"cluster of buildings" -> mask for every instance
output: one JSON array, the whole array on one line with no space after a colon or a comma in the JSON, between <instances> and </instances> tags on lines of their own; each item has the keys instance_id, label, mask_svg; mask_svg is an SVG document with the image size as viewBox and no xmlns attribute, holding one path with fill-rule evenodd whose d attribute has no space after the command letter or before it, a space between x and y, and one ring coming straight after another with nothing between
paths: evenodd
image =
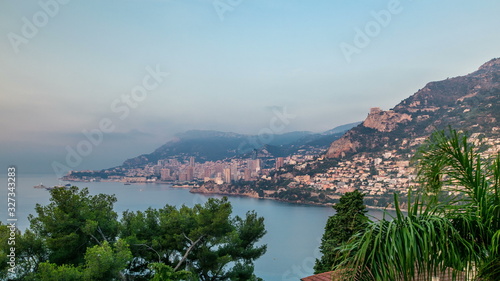
<instances>
[{"instance_id":1,"label":"cluster of buildings","mask_svg":"<svg viewBox=\"0 0 500 281\"><path fill-rule=\"evenodd\" d=\"M251 159L230 159L215 161L207 161L203 163L197 163L195 157L174 157L158 160L156 164L149 164L144 167L129 168L119 167L98 172L94 171L73 171L63 178L66 180L83 181L107 181L132 182L136 183L145 182L174 182L181 183L197 181L201 181L205 182L210 181L220 184L229 183L240 180L247 181L252 181L268 177L271 171L278 169L288 164L294 165L304 161L313 159L313 155L296 154L288 157L279 157L271 159L261 159L255 157Z\"/></svg>"},{"instance_id":2,"label":"cluster of buildings","mask_svg":"<svg viewBox=\"0 0 500 281\"><path fill-rule=\"evenodd\" d=\"M325 173L320 173L312 175L306 175L294 176L292 181L287 187L311 187L324 190L331 190L336 193L342 194L357 189L368 195L373 195L377 196L395 192L396 191L402 194L407 194L409 187L416 185L416 174L415 167L410 164L411 154L402 154L395 150L390 150L377 155L371 154L358 154L349 159L341 161L334 167L329 168ZM483 159L489 158L497 154L500 150L500 138L484 138L479 132L471 135L469 140L481 151L480 154ZM415 146L423 142L425 138L413 139L411 146ZM296 166L300 169L305 168L306 162ZM410 142L409 140L403 140L403 142Z\"/></svg>"},{"instance_id":3,"label":"cluster of buildings","mask_svg":"<svg viewBox=\"0 0 500 281\"><path fill-rule=\"evenodd\" d=\"M202 163L195 162L195 157L190 157L180 160L173 158L158 160L155 165L147 165L143 168L134 168L123 170L125 176L109 176L107 179L128 182L174 182L211 181L217 184L222 184L240 180L247 181L253 181L262 178L268 177L271 171L282 167L287 164L296 164L306 160L312 160L314 156L310 155L297 154L287 157L278 157L274 159L236 159L213 161L209 161ZM268 162L272 162L272 166L270 168Z\"/></svg>"},{"instance_id":4,"label":"cluster of buildings","mask_svg":"<svg viewBox=\"0 0 500 281\"><path fill-rule=\"evenodd\" d=\"M142 168L123 169L124 175L117 175L109 176L108 179L112 180L128 182L182 182L203 181L213 181L219 184L228 183L232 181L241 179L250 181L259 177L262 171L262 159L232 159L230 162L226 161L209 161L202 163L195 162L195 157L188 157L184 159L171 158L158 160L154 166L149 164Z\"/></svg>"},{"instance_id":5,"label":"cluster of buildings","mask_svg":"<svg viewBox=\"0 0 500 281\"><path fill-rule=\"evenodd\" d=\"M334 167L329 168L326 172L312 175L295 176L288 187L312 187L317 189L328 190L341 194L357 189L369 195L382 195L389 192L399 191L403 193L407 191L408 187L413 184L415 179L414 168L410 167L410 161L405 157L396 153L396 151L382 153L381 157L372 157L364 154L354 156L348 160L344 160L340 162Z\"/></svg>"},{"instance_id":6,"label":"cluster of buildings","mask_svg":"<svg viewBox=\"0 0 500 281\"><path fill-rule=\"evenodd\" d=\"M282 178L288 179L289 184L278 188L313 188L319 190L328 190L334 193L340 194L357 189L368 195L379 196L397 191L402 194L407 193L410 186L415 185L415 168L410 165L411 154L402 154L397 150L392 150L377 154L358 154L348 159L342 160L322 173L311 174L299 173L311 162L327 160L313 155L310 151L300 151L294 155L269 159L262 159L254 157L250 159L230 159L197 163L194 157L187 157L171 158L158 160L156 164L149 164L142 168L118 168L102 171L101 175L83 176L75 174L73 179L71 174L66 177L67 180L105 180L127 182L175 182L179 183L198 182L212 182L218 185L229 184L235 181L271 181L278 175ZM497 153L500 149L500 139L490 139L484 138L479 134L472 134L471 139L478 147L486 145L487 149L482 152L482 157L488 157ZM412 142L411 146L416 145L423 142L424 138L403 141ZM299 171L298 175L286 169L286 165L293 165L295 170ZM109 174L103 177L102 173Z\"/></svg>"}]
</instances>

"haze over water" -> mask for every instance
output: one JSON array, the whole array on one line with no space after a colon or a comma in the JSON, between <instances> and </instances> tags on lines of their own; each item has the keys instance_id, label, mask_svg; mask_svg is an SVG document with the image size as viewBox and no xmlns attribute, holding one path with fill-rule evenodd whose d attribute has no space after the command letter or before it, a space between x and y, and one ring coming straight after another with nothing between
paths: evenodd
<instances>
[{"instance_id":1,"label":"haze over water","mask_svg":"<svg viewBox=\"0 0 500 281\"><path fill-rule=\"evenodd\" d=\"M29 173L52 173L51 164L56 161L74 170L103 169L119 165L125 160L152 151L168 141L176 134L196 129L255 134L268 127L273 117L273 109L284 108L296 117L278 132L305 131L321 132L345 124L362 120L372 106L388 109L423 87L425 83L472 72L482 63L498 55L500 40L496 28L500 26L499 1L416 1L404 0L346 1L234 0L144 0L96 1L41 0L37 1L0 1L0 128L0 165L16 165ZM82 132L100 128L100 121L111 120L113 129L74 167L66 160L67 148L76 149L78 144L87 139Z\"/></svg>"}]
</instances>

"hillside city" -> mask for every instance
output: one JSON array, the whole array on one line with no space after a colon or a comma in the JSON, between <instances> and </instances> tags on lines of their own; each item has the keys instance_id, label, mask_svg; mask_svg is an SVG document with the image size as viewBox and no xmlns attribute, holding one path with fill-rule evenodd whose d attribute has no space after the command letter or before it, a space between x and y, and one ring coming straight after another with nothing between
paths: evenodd
<instances>
[{"instance_id":1,"label":"hillside city","mask_svg":"<svg viewBox=\"0 0 500 281\"><path fill-rule=\"evenodd\" d=\"M222 194L231 195L231 194L265 198L276 198L278 193L289 190L312 190L312 196L325 191L327 199L338 199L340 195L357 189L372 198L380 198L397 192L404 197L411 186L416 184L415 170L412 163L412 156L417 146L424 142L425 138L417 138L412 140L406 139L401 140L401 148L410 146L411 150L387 150L377 153L361 153L330 163L323 152L301 150L296 154L287 157L267 158L259 159L256 152L251 159L230 159L200 163L192 156L175 157L159 160L154 164L149 164L144 167L137 167L131 168L119 167L98 172L94 171L72 171L62 179L70 181L111 181L127 183L172 183L174 187L187 187L194 188L193 192ZM470 140L475 143L477 147L482 149L483 156L488 157L500 151L500 138L484 138L479 132L471 135ZM330 164L320 172L308 170L311 165L325 161ZM261 193L255 183L267 184L272 182L277 183L271 188L265 188ZM322 203L317 201L308 202L307 198L292 198L285 199L302 203ZM246 183L246 189L242 190L234 185L236 182ZM323 203L331 203L331 200L323 200Z\"/></svg>"}]
</instances>

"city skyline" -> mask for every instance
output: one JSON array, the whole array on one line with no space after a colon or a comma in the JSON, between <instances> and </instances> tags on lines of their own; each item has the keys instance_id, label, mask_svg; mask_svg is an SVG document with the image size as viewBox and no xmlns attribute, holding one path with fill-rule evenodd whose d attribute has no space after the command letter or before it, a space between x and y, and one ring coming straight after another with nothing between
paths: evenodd
<instances>
[{"instance_id":1,"label":"city skyline","mask_svg":"<svg viewBox=\"0 0 500 281\"><path fill-rule=\"evenodd\" d=\"M53 161L64 162L68 147L74 147L98 129L103 137L95 137L91 151L74 169L100 169L118 165L128 158L150 152L180 132L197 129L256 134L268 127L278 111L294 117L276 127L275 134L297 131L322 132L337 126L363 120L372 106L389 109L430 82L470 73L486 61L499 56L500 38L494 35L500 20L496 15L500 4L494 1L473 2L469 1L382 1L358 2L316 1L314 5L300 1L106 1L69 1L44 0L37 2L4 1L0 5L1 16L0 65L1 153L2 165L18 165L19 171L51 173Z\"/></svg>"}]
</instances>

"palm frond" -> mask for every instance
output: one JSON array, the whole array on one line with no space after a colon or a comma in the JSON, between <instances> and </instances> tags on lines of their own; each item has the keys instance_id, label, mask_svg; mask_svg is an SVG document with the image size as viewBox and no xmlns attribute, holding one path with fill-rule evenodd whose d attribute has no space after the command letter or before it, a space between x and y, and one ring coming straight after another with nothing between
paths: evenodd
<instances>
[{"instance_id":1,"label":"palm frond","mask_svg":"<svg viewBox=\"0 0 500 281\"><path fill-rule=\"evenodd\" d=\"M339 267L352 269L344 271L352 277L357 275L362 281L364 276L370 280L411 280L416 276L423 276L428 279L451 269L455 278L458 271L473 277L476 274L485 280L500 280L500 249L500 200L499 196L500 168L500 152L492 162L482 158L473 143L469 142L467 134L459 133L451 128L447 131L436 131L422 146L416 155L417 177L421 188L416 190L416 197L410 190L408 198L408 213L404 213L400 210L397 196L395 197L396 215L389 220L384 217L381 221L370 223L363 235L358 236L341 248L344 253L355 251L354 255L347 256Z\"/></svg>"}]
</instances>

